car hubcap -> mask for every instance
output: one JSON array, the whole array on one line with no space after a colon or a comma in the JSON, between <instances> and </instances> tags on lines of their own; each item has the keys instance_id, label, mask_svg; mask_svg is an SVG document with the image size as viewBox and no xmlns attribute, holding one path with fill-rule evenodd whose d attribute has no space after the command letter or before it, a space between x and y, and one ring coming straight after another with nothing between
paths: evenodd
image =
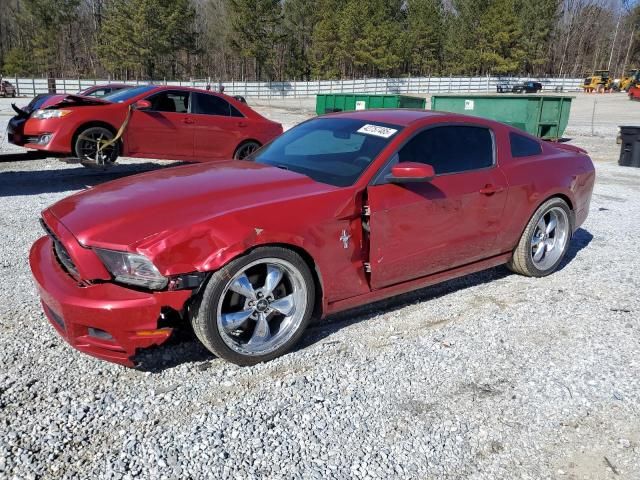
<instances>
[{"instance_id":1,"label":"car hubcap","mask_svg":"<svg viewBox=\"0 0 640 480\"><path fill-rule=\"evenodd\" d=\"M217 327L225 343L233 350L244 355L257 356L266 355L276 350L293 337L305 316L307 295L305 282L300 272L290 263L281 259L269 258L259 260L246 266L227 283L220 299L217 311Z\"/></svg>"},{"instance_id":2,"label":"car hubcap","mask_svg":"<svg viewBox=\"0 0 640 480\"><path fill-rule=\"evenodd\" d=\"M558 259L563 255L569 236L569 222L567 214L562 208L554 207L545 213L538 222L531 240L531 257L536 268L542 270L546 270L554 266Z\"/></svg>"}]
</instances>

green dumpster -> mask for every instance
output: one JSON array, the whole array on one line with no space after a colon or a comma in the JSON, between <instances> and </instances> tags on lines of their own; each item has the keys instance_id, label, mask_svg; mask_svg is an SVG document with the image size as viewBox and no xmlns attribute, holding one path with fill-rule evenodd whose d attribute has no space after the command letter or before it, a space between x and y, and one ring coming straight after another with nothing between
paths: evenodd
<instances>
[{"instance_id":1,"label":"green dumpster","mask_svg":"<svg viewBox=\"0 0 640 480\"><path fill-rule=\"evenodd\" d=\"M319 115L332 112L385 108L412 108L425 109L426 101L424 98L401 95L384 95L362 94L318 94L316 100L316 113Z\"/></svg>"},{"instance_id":2,"label":"green dumpster","mask_svg":"<svg viewBox=\"0 0 640 480\"><path fill-rule=\"evenodd\" d=\"M573 97L568 96L514 95L505 94L501 95L433 95L431 101L432 109L442 111L472 115L490 119L505 123L523 130L538 137L548 139L560 139L563 134L568 122L571 104Z\"/></svg>"}]
</instances>

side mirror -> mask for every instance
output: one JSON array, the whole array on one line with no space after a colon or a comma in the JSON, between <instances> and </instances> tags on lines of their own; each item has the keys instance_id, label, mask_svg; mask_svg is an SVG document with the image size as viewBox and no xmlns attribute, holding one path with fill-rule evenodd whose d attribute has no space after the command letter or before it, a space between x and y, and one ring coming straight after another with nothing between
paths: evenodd
<instances>
[{"instance_id":1,"label":"side mirror","mask_svg":"<svg viewBox=\"0 0 640 480\"><path fill-rule=\"evenodd\" d=\"M138 110L147 110L151 108L152 106L151 102L147 100L143 99L136 101L133 105L133 109Z\"/></svg>"},{"instance_id":2,"label":"side mirror","mask_svg":"<svg viewBox=\"0 0 640 480\"><path fill-rule=\"evenodd\" d=\"M386 179L391 183L427 182L431 180L435 177L435 171L431 165L417 162L401 162L392 167L390 175L388 175Z\"/></svg>"}]
</instances>

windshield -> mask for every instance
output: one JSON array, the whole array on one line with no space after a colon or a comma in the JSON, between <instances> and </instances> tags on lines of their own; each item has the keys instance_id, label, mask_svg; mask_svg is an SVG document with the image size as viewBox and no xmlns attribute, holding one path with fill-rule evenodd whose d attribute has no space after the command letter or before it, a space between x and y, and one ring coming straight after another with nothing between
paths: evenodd
<instances>
[{"instance_id":1,"label":"windshield","mask_svg":"<svg viewBox=\"0 0 640 480\"><path fill-rule=\"evenodd\" d=\"M153 89L158 88L154 85L144 85L129 89L120 90L105 96L101 98L105 100L116 103L121 103Z\"/></svg>"},{"instance_id":2,"label":"windshield","mask_svg":"<svg viewBox=\"0 0 640 480\"><path fill-rule=\"evenodd\" d=\"M334 117L322 117L311 120L291 129L257 152L253 158L258 163L268 164L303 174L319 182L341 187L352 185L368 167L383 149L402 128L396 125L369 122L364 120Z\"/></svg>"}]
</instances>

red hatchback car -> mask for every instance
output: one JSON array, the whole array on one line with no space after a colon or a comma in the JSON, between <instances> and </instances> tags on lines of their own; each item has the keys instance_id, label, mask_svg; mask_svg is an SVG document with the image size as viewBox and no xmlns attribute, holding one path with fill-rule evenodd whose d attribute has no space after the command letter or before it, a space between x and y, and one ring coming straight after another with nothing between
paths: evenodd
<instances>
[{"instance_id":1,"label":"red hatchback car","mask_svg":"<svg viewBox=\"0 0 640 480\"><path fill-rule=\"evenodd\" d=\"M22 143L24 147L47 151L58 154L72 155L92 165L107 167L121 155L134 157L181 160L197 162L210 160L241 159L282 133L282 126L263 117L245 104L225 95L189 88L145 85L116 92L101 98L67 95L58 103L32 112L25 124ZM117 142L111 142L120 132L121 136Z\"/></svg>"},{"instance_id":2,"label":"red hatchback car","mask_svg":"<svg viewBox=\"0 0 640 480\"><path fill-rule=\"evenodd\" d=\"M417 110L372 110L320 116L294 127L246 160L176 167L116 180L64 199L43 212L43 224L47 233L33 245L29 259L48 319L72 346L91 355L131 366L139 349L163 343L180 321L190 321L201 342L218 356L244 366L275 358L290 349L301 336L312 315L322 316L502 264L521 274L538 277L553 273L562 262L573 234L587 217L595 176L593 163L581 148L545 142L506 125L474 117Z\"/></svg>"}]
</instances>

